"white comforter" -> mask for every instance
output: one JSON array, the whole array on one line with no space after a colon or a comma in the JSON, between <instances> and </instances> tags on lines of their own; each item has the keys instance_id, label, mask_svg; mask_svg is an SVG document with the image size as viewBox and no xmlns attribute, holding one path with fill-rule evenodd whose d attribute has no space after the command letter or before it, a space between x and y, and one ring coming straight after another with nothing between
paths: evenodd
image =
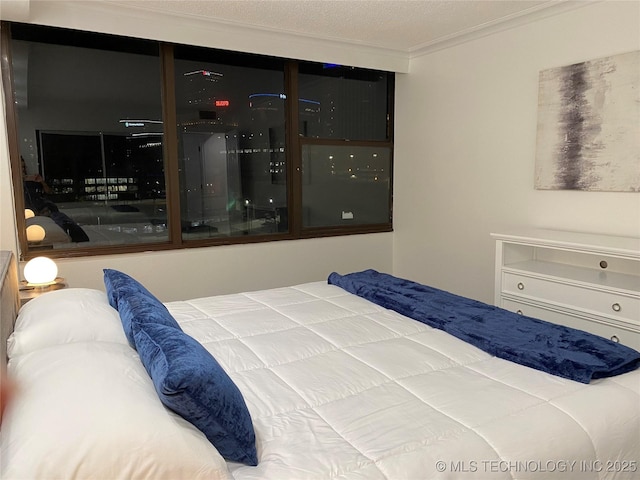
<instances>
[{"instance_id":1,"label":"white comforter","mask_svg":"<svg viewBox=\"0 0 640 480\"><path fill-rule=\"evenodd\" d=\"M168 308L186 332L200 341L228 371L244 395L256 429L259 466L229 465L236 479L260 479L347 478L351 479L504 478L634 478L640 469L640 371L585 385L497 359L447 334L377 306L337 287L321 282L273 290L169 303Z\"/></svg>"},{"instance_id":2,"label":"white comforter","mask_svg":"<svg viewBox=\"0 0 640 480\"><path fill-rule=\"evenodd\" d=\"M116 312L108 306L103 292L72 288L46 294L24 306L9 345L10 372L23 382L20 402L13 403L2 426L2 478L184 478L286 480L319 479L564 479L637 478L640 464L640 370L585 385L497 359L449 335L385 309L322 281L286 288L173 302L166 304L185 332L200 341L219 361L243 393L255 426L259 464L255 467L225 462L198 430L161 406L136 354L127 344Z\"/></svg>"}]
</instances>

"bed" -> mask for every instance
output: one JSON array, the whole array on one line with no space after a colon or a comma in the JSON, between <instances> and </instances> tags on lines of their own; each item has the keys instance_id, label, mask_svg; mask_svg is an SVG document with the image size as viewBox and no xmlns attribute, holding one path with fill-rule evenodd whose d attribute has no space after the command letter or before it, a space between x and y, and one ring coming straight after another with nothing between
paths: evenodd
<instances>
[{"instance_id":1,"label":"bed","mask_svg":"<svg viewBox=\"0 0 640 480\"><path fill-rule=\"evenodd\" d=\"M105 271L105 291L79 288L59 290L41 296L22 307L8 342L8 371L20 390L6 409L1 429L1 479L73 478L210 479L484 479L610 479L637 478L640 455L640 371L632 366L624 373L580 382L502 359L444 331L380 305L325 279L289 287L161 303L135 278L128 284L124 272ZM181 379L180 389L192 388L190 400L201 398L202 385L191 380L212 366L216 384L225 391L211 393L219 403L214 427L208 419L188 417L200 404L191 403L185 415L176 385L168 386L166 366L188 349L197 365L178 364L192 373ZM183 334L181 342L162 350L166 335L175 334L174 320Z\"/></svg>"}]
</instances>

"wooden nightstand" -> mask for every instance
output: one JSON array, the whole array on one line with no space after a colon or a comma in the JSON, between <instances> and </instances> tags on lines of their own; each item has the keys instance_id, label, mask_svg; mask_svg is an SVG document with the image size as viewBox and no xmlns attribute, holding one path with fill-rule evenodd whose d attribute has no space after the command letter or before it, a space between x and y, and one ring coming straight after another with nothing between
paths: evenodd
<instances>
[{"instance_id":1,"label":"wooden nightstand","mask_svg":"<svg viewBox=\"0 0 640 480\"><path fill-rule=\"evenodd\" d=\"M19 291L20 301L20 306L22 306L31 300L45 293L65 288L67 287L67 285L64 278L60 277L55 278L55 283L42 287L33 286L29 285L26 281L20 281Z\"/></svg>"}]
</instances>

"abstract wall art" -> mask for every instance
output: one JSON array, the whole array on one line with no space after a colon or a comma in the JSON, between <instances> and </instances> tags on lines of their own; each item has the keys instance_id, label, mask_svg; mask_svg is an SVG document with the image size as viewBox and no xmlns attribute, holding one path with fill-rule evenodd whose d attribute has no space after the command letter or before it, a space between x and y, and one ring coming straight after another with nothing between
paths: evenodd
<instances>
[{"instance_id":1,"label":"abstract wall art","mask_svg":"<svg viewBox=\"0 0 640 480\"><path fill-rule=\"evenodd\" d=\"M543 190L572 190L597 191L640 192L640 50L542 71L539 76L537 143L535 167L535 188Z\"/></svg>"}]
</instances>

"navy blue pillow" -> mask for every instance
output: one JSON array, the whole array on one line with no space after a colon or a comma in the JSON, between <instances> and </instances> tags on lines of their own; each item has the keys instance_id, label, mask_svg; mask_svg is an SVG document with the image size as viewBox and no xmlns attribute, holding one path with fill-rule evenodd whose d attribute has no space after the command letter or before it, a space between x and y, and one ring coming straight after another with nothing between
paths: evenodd
<instances>
[{"instance_id":1,"label":"navy blue pillow","mask_svg":"<svg viewBox=\"0 0 640 480\"><path fill-rule=\"evenodd\" d=\"M141 360L153 381L156 390L162 403L201 430L225 459L253 466L257 465L257 455L255 443L255 434L250 414L240 391L223 369L208 351L198 342L180 330L154 323L133 323L135 343Z\"/></svg>"},{"instance_id":2,"label":"navy blue pillow","mask_svg":"<svg viewBox=\"0 0 640 480\"><path fill-rule=\"evenodd\" d=\"M165 305L161 302L142 285L130 276L116 270L104 269L104 279L110 304L118 310L125 334L131 346L136 347L133 335L133 324L138 323L155 323L167 326L181 331L182 329L167 309Z\"/></svg>"},{"instance_id":3,"label":"navy blue pillow","mask_svg":"<svg viewBox=\"0 0 640 480\"><path fill-rule=\"evenodd\" d=\"M141 293L155 298L152 293L141 284L130 276L117 270L109 269L104 269L104 281L108 298L109 304L117 310L119 310L118 303L121 296Z\"/></svg>"}]
</instances>

